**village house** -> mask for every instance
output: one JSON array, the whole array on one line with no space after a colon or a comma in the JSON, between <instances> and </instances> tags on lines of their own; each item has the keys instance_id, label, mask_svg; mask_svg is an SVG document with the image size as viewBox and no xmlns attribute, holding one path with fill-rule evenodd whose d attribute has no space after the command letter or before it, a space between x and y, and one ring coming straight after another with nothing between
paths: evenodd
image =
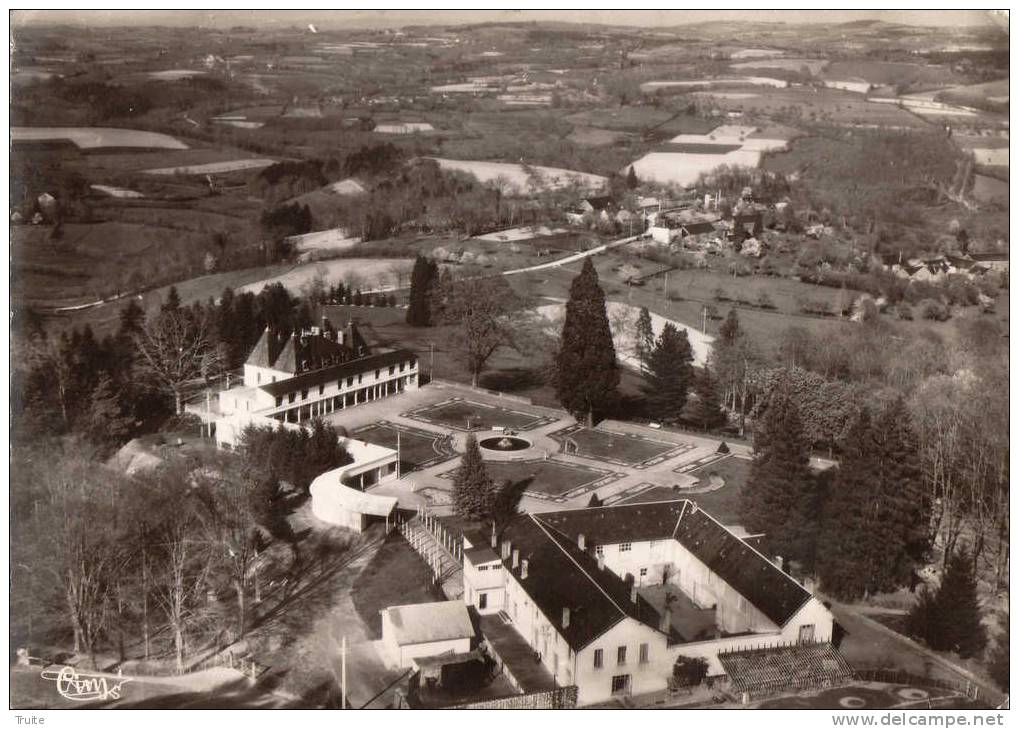
<instances>
[{"instance_id":1,"label":"village house","mask_svg":"<svg viewBox=\"0 0 1019 729\"><path fill-rule=\"evenodd\" d=\"M611 196L595 196L586 198L576 205L566 211L566 219L573 224L582 224L590 218L600 222L606 222L614 218L617 208Z\"/></svg>"},{"instance_id":2,"label":"village house","mask_svg":"<svg viewBox=\"0 0 1019 729\"><path fill-rule=\"evenodd\" d=\"M579 705L666 690L675 662L681 656L705 659L709 676L726 676L725 657L776 646L830 647L834 622L828 608L777 565L688 500L519 515L487 544L464 543L464 600L480 614L481 632L508 676L519 669L512 654L500 655L500 646L523 640L557 685L577 685ZM739 676L739 680L752 684L753 676ZM504 637L508 629L517 637L511 641Z\"/></svg>"}]
</instances>

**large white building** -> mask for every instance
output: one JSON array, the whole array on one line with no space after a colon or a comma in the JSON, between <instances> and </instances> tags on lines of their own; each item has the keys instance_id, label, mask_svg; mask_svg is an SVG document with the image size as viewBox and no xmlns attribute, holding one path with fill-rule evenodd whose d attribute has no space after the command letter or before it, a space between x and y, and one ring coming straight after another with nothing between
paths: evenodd
<instances>
[{"instance_id":1,"label":"large white building","mask_svg":"<svg viewBox=\"0 0 1019 729\"><path fill-rule=\"evenodd\" d=\"M228 389L219 393L216 438L221 446L235 447L243 430L254 417L295 424L418 388L418 357L407 349L394 349L372 353L352 321L343 329L337 332L326 326L306 331L282 334L267 328L245 362L243 386Z\"/></svg>"},{"instance_id":2,"label":"large white building","mask_svg":"<svg viewBox=\"0 0 1019 729\"><path fill-rule=\"evenodd\" d=\"M755 549L688 500L521 515L516 518L489 544L468 544L464 551L464 600L481 614L482 633L490 622L510 623L560 685L576 684L579 705L665 690L678 656L705 658L709 676L726 674L719 654L780 645L829 643L835 621L826 607L800 584Z\"/></svg>"}]
</instances>

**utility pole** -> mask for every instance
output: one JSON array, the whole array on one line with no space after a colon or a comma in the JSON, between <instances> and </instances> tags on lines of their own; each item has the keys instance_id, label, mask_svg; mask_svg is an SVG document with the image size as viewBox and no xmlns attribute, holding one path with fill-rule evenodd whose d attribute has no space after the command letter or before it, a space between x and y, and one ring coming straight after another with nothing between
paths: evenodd
<instances>
[{"instance_id":1,"label":"utility pole","mask_svg":"<svg viewBox=\"0 0 1019 729\"><path fill-rule=\"evenodd\" d=\"M664 280L663 295L668 303L668 271L665 272Z\"/></svg>"},{"instance_id":2,"label":"utility pole","mask_svg":"<svg viewBox=\"0 0 1019 729\"><path fill-rule=\"evenodd\" d=\"M706 333L706 326L707 308L705 304L702 309L702 333Z\"/></svg>"},{"instance_id":3,"label":"utility pole","mask_svg":"<svg viewBox=\"0 0 1019 729\"><path fill-rule=\"evenodd\" d=\"M434 380L434 342L429 342L430 359L429 376L429 382Z\"/></svg>"},{"instance_id":4,"label":"utility pole","mask_svg":"<svg viewBox=\"0 0 1019 729\"><path fill-rule=\"evenodd\" d=\"M397 478L400 479L401 477L401 446L400 431L397 427L397 460L396 464L397 468Z\"/></svg>"},{"instance_id":5,"label":"utility pole","mask_svg":"<svg viewBox=\"0 0 1019 729\"><path fill-rule=\"evenodd\" d=\"M346 690L347 686L346 673L346 664L347 642L346 636L344 635L341 641L341 709L346 709Z\"/></svg>"}]
</instances>

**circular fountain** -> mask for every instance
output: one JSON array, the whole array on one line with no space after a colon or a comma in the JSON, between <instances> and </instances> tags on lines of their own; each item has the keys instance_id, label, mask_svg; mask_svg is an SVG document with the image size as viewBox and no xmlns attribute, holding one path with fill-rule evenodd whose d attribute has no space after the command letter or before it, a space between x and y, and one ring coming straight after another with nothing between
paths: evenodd
<instances>
[{"instance_id":1,"label":"circular fountain","mask_svg":"<svg viewBox=\"0 0 1019 729\"><path fill-rule=\"evenodd\" d=\"M504 435L486 438L479 440L479 446L483 449L498 452L509 452L525 450L531 447L531 442L521 437Z\"/></svg>"}]
</instances>

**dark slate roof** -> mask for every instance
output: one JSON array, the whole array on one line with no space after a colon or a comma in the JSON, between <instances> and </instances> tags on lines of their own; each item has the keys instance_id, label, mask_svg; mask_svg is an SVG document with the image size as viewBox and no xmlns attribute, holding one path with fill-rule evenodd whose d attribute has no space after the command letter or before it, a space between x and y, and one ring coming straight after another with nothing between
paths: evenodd
<instances>
[{"instance_id":1,"label":"dark slate roof","mask_svg":"<svg viewBox=\"0 0 1019 729\"><path fill-rule=\"evenodd\" d=\"M609 569L599 569L597 562L589 553L580 551L575 541L544 522L544 515L524 515L517 516L503 531L502 540L511 542L513 549L518 550L521 563L516 569L512 569L512 557L503 560L504 568L510 571L549 621L560 633L574 651L578 651L628 616L658 630L660 617L658 612L639 594L636 603L630 601L630 587ZM569 627L562 628L563 608L570 608ZM528 577L521 579L522 563L525 558L528 562Z\"/></svg>"},{"instance_id":2,"label":"dark slate roof","mask_svg":"<svg viewBox=\"0 0 1019 729\"><path fill-rule=\"evenodd\" d=\"M463 550L463 555L473 564L482 564L498 560L499 558L495 551L490 547L486 545L484 546L474 547L468 548Z\"/></svg>"},{"instance_id":3,"label":"dark slate roof","mask_svg":"<svg viewBox=\"0 0 1019 729\"><path fill-rule=\"evenodd\" d=\"M711 570L725 581L767 617L778 625L783 626L796 614L811 597L809 592L760 553L749 546L704 512L700 510L687 509L677 524L676 539Z\"/></svg>"},{"instance_id":4,"label":"dark slate roof","mask_svg":"<svg viewBox=\"0 0 1019 729\"><path fill-rule=\"evenodd\" d=\"M589 550L597 545L607 545L655 539L670 539L673 535L677 520L684 507L689 503L685 500L611 506L542 513L541 520L575 540L584 533Z\"/></svg>"},{"instance_id":5,"label":"dark slate roof","mask_svg":"<svg viewBox=\"0 0 1019 729\"><path fill-rule=\"evenodd\" d=\"M994 261L1008 261L1009 257L1008 253L992 252L986 253L969 253L970 257L975 261L979 262Z\"/></svg>"},{"instance_id":6,"label":"dark slate roof","mask_svg":"<svg viewBox=\"0 0 1019 729\"><path fill-rule=\"evenodd\" d=\"M303 389L310 388L335 380L416 359L416 353L405 349L388 351L306 372L287 379L262 385L261 389L275 397L282 397L288 393Z\"/></svg>"},{"instance_id":7,"label":"dark slate roof","mask_svg":"<svg viewBox=\"0 0 1019 729\"><path fill-rule=\"evenodd\" d=\"M611 205L613 201L611 196L596 196L586 198L586 202L588 202L594 210L599 211L606 209Z\"/></svg>"},{"instance_id":8,"label":"dark slate roof","mask_svg":"<svg viewBox=\"0 0 1019 729\"><path fill-rule=\"evenodd\" d=\"M266 329L253 349L246 362L252 365L270 368L294 374L303 371L319 368L353 359L355 350L325 336L308 333L282 334ZM351 325L352 337L356 344L365 345L355 327Z\"/></svg>"},{"instance_id":9,"label":"dark slate roof","mask_svg":"<svg viewBox=\"0 0 1019 729\"><path fill-rule=\"evenodd\" d=\"M271 352L271 347L275 340L275 333L268 329L265 329L246 361L246 363L255 366L267 368L271 368L275 358L275 352Z\"/></svg>"},{"instance_id":10,"label":"dark slate roof","mask_svg":"<svg viewBox=\"0 0 1019 729\"><path fill-rule=\"evenodd\" d=\"M680 226L686 231L688 235L694 235L713 232L715 231L715 227L713 223L709 221L699 221L695 222L684 223Z\"/></svg>"},{"instance_id":11,"label":"dark slate roof","mask_svg":"<svg viewBox=\"0 0 1019 729\"><path fill-rule=\"evenodd\" d=\"M675 538L711 570L779 626L784 625L812 597L801 585L689 500L612 506L546 513L539 515L541 520L574 540L583 533L589 550L598 545Z\"/></svg>"}]
</instances>

